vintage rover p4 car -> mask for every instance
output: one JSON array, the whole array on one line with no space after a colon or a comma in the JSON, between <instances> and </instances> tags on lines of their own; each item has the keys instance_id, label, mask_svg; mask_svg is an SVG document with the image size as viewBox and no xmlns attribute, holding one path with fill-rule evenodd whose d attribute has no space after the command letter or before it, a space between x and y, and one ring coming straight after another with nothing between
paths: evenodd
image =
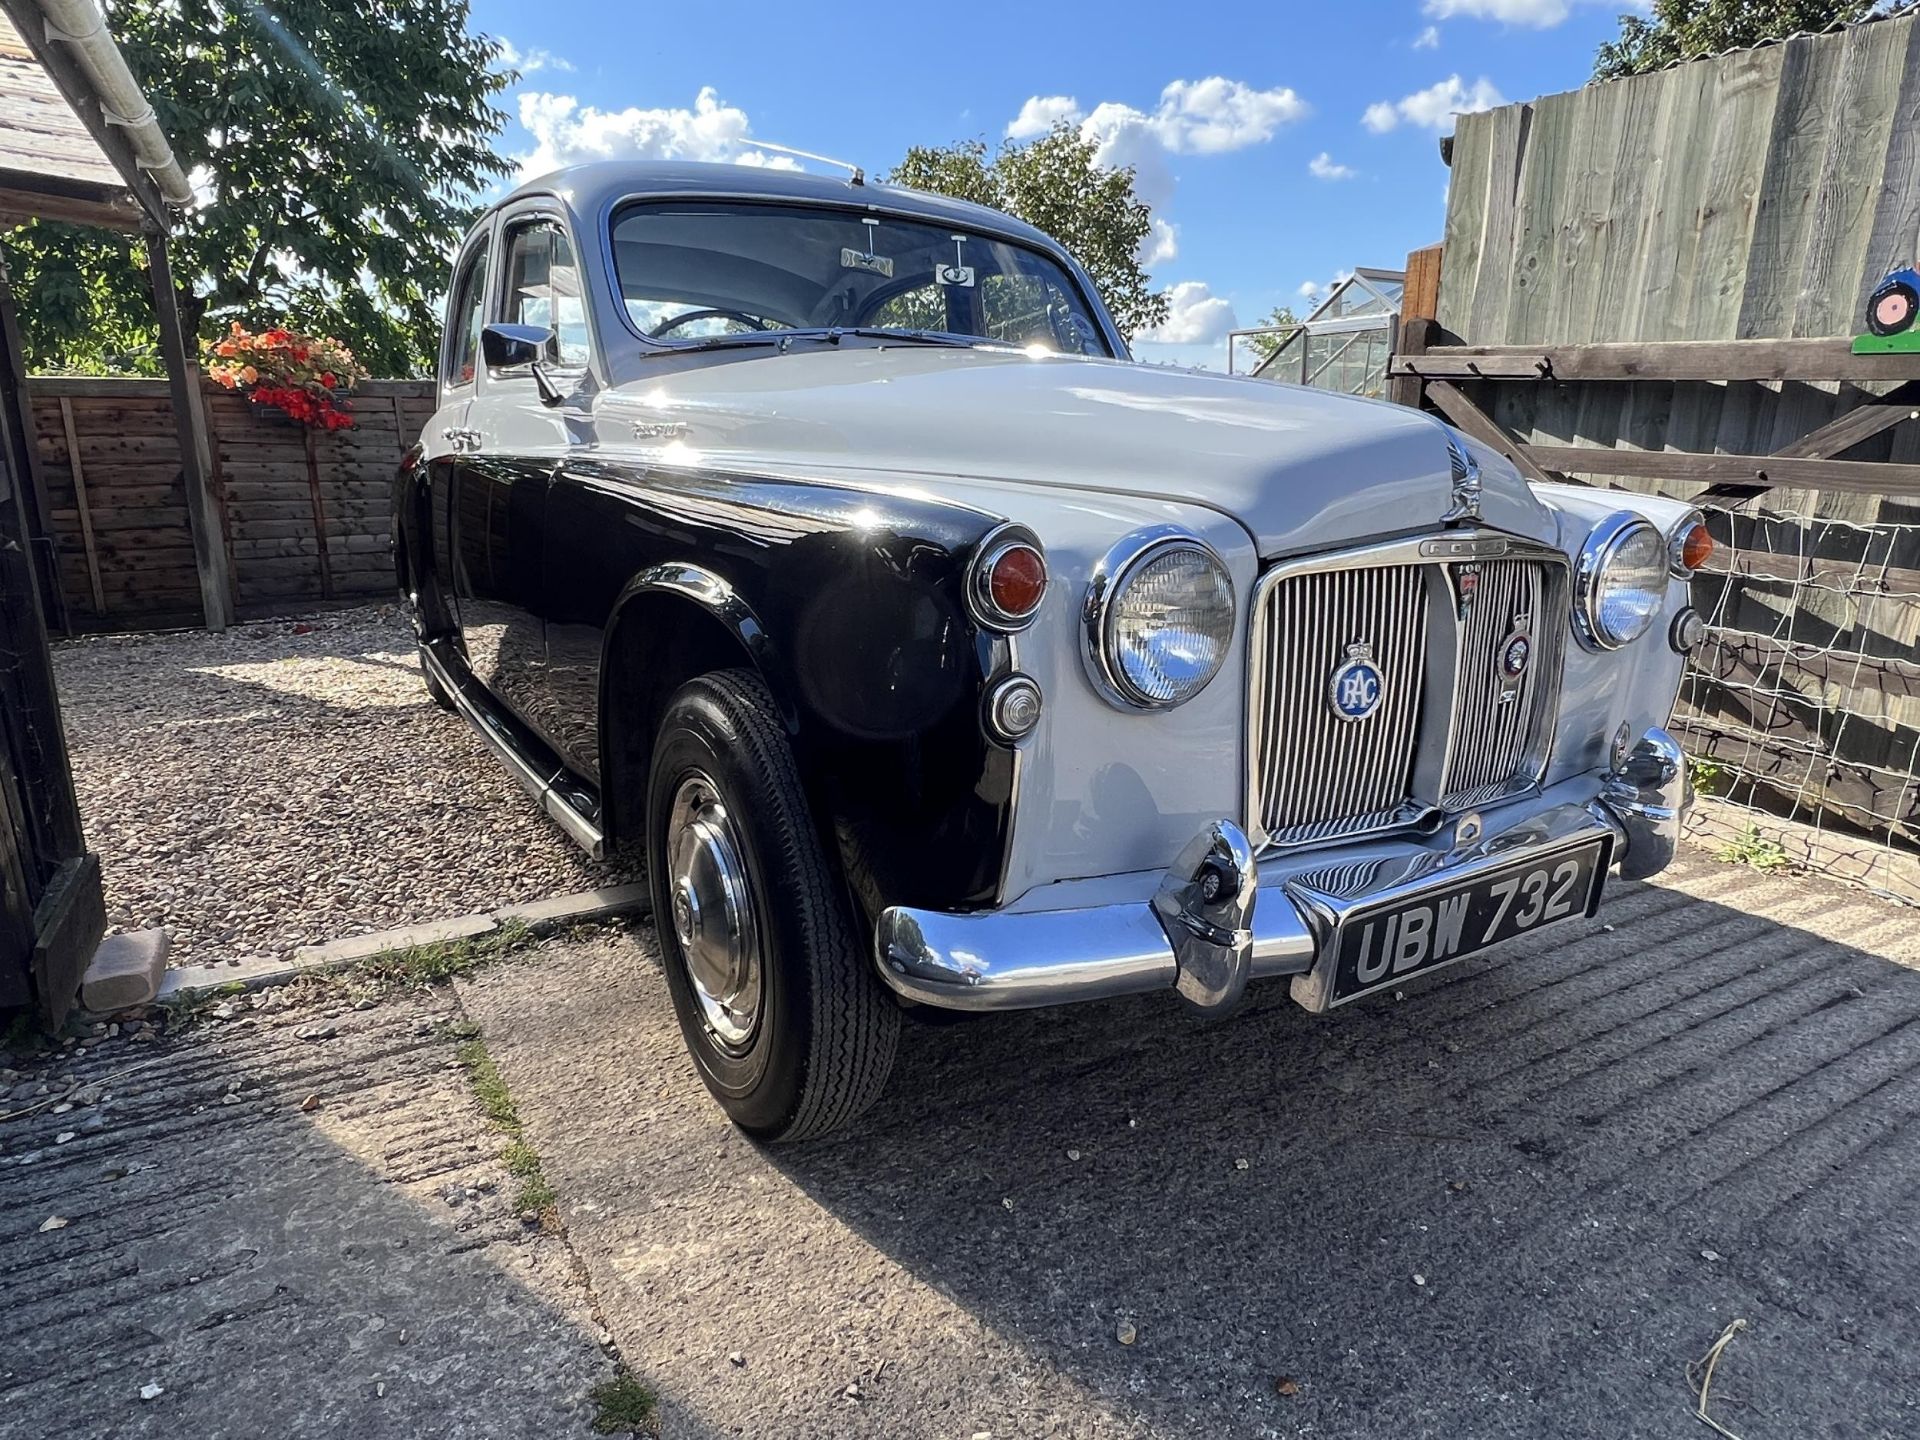
<instances>
[{"instance_id":1,"label":"vintage rover p4 car","mask_svg":"<svg viewBox=\"0 0 1920 1440\"><path fill-rule=\"evenodd\" d=\"M856 1117L884 1087L905 1005L988 1011L1167 989L1208 1013L1234 1007L1249 980L1283 976L1310 1010L1334 1008L1507 939L1592 915L1609 871L1641 878L1670 862L1686 792L1684 756L1663 727L1700 626L1685 583L1712 544L1683 503L1523 482L1506 460L1418 411L1308 389L1136 364L1083 270L1049 237L992 210L898 189L745 167L603 163L525 184L478 224L456 258L436 418L397 478L397 568L434 698L462 712L565 831L596 854L623 844L645 853L666 980L701 1076L739 1126L765 1139L813 1136Z\"/></svg>"}]
</instances>

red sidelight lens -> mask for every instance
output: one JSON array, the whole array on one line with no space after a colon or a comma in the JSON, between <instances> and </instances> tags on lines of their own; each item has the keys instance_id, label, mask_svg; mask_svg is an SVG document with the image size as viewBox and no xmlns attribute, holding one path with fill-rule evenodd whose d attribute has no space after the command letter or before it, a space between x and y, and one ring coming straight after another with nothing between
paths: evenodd
<instances>
[{"instance_id":1,"label":"red sidelight lens","mask_svg":"<svg viewBox=\"0 0 1920 1440\"><path fill-rule=\"evenodd\" d=\"M1015 543L999 551L989 562L987 574L987 593L994 610L1012 619L1024 619L1037 609L1043 597L1047 581L1046 561L1037 549L1024 543Z\"/></svg>"}]
</instances>

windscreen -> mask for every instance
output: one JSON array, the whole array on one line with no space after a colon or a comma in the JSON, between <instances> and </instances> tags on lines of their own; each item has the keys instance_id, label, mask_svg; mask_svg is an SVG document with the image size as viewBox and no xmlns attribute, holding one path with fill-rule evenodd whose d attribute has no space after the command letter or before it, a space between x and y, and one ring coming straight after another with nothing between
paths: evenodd
<instances>
[{"instance_id":1,"label":"windscreen","mask_svg":"<svg viewBox=\"0 0 1920 1440\"><path fill-rule=\"evenodd\" d=\"M1070 272L1041 252L977 233L850 208L786 205L738 201L641 202L618 211L612 222L612 249L621 298L632 322L644 335L669 344L718 336L827 327L858 327L945 334L1088 355L1111 355L1091 306Z\"/></svg>"}]
</instances>

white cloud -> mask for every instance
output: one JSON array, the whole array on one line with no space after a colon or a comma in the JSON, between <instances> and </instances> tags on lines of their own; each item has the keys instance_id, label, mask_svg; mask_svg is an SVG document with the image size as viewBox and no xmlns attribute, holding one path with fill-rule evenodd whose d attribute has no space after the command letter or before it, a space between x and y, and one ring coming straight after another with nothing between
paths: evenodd
<instances>
[{"instance_id":1,"label":"white cloud","mask_svg":"<svg viewBox=\"0 0 1920 1440\"><path fill-rule=\"evenodd\" d=\"M1082 117L1076 100L1068 96L1033 97L1027 100L1014 120L1008 124L1005 133L1008 139L1027 139L1048 133L1060 122L1078 122Z\"/></svg>"},{"instance_id":2,"label":"white cloud","mask_svg":"<svg viewBox=\"0 0 1920 1440\"><path fill-rule=\"evenodd\" d=\"M1168 317L1161 325L1138 335L1135 342L1153 345L1182 345L1215 343L1238 325L1232 303L1223 297L1213 295L1205 281L1186 281L1174 285L1168 294L1170 303Z\"/></svg>"},{"instance_id":3,"label":"white cloud","mask_svg":"<svg viewBox=\"0 0 1920 1440\"><path fill-rule=\"evenodd\" d=\"M494 37L500 48L499 61L503 67L517 71L524 77L543 70L571 73L577 68L573 63L543 48L535 47L523 51L504 36Z\"/></svg>"},{"instance_id":4,"label":"white cloud","mask_svg":"<svg viewBox=\"0 0 1920 1440\"><path fill-rule=\"evenodd\" d=\"M1428 49L1437 49L1440 44L1440 33L1438 27L1434 25L1427 25L1412 43L1412 48L1417 50Z\"/></svg>"},{"instance_id":5,"label":"white cloud","mask_svg":"<svg viewBox=\"0 0 1920 1440\"><path fill-rule=\"evenodd\" d=\"M1651 0L1425 0L1424 13L1440 20L1461 16L1538 29L1550 28L1565 22L1577 4L1609 4L1616 10L1623 8L1644 14L1651 10Z\"/></svg>"},{"instance_id":6,"label":"white cloud","mask_svg":"<svg viewBox=\"0 0 1920 1440\"><path fill-rule=\"evenodd\" d=\"M692 108L627 109L609 112L582 105L574 96L540 92L519 95L520 121L536 142L534 153L519 158L522 177L540 175L565 165L600 159L629 158L725 161L783 169L800 169L791 158L754 150L749 119L744 111L721 101L712 87L702 87Z\"/></svg>"},{"instance_id":7,"label":"white cloud","mask_svg":"<svg viewBox=\"0 0 1920 1440\"><path fill-rule=\"evenodd\" d=\"M1163 211L1172 199L1176 181L1169 158L1177 154L1218 154L1266 142L1283 126L1307 115L1309 107L1290 87L1256 89L1241 82L1216 76L1196 81L1176 80L1165 86L1151 112L1117 101L1105 101L1086 111L1074 96L1030 96L1003 132L1009 140L1030 139L1046 133L1059 123L1076 124L1082 136L1096 145L1095 162L1112 168L1133 167L1136 194L1156 211ZM1178 252L1177 226L1158 217L1139 250L1142 263L1149 266L1173 260Z\"/></svg>"},{"instance_id":8,"label":"white cloud","mask_svg":"<svg viewBox=\"0 0 1920 1440\"><path fill-rule=\"evenodd\" d=\"M1318 298L1322 292L1322 285L1316 281L1309 280L1301 283L1296 292L1300 298L1311 300Z\"/></svg>"},{"instance_id":9,"label":"white cloud","mask_svg":"<svg viewBox=\"0 0 1920 1440\"><path fill-rule=\"evenodd\" d=\"M1308 167L1311 174L1317 178L1330 181L1336 181L1354 178L1356 173L1354 169L1346 165L1334 162L1328 152L1322 151L1311 160Z\"/></svg>"},{"instance_id":10,"label":"white cloud","mask_svg":"<svg viewBox=\"0 0 1920 1440\"><path fill-rule=\"evenodd\" d=\"M1442 19L1461 15L1536 28L1548 28L1559 24L1567 18L1571 10L1570 0L1425 0L1424 13Z\"/></svg>"},{"instance_id":11,"label":"white cloud","mask_svg":"<svg viewBox=\"0 0 1920 1440\"><path fill-rule=\"evenodd\" d=\"M1374 133L1387 133L1402 123L1427 127L1439 131L1452 130L1455 116L1490 110L1506 103L1498 89L1483 76L1469 86L1457 74L1395 102L1381 101L1367 107L1361 122Z\"/></svg>"},{"instance_id":12,"label":"white cloud","mask_svg":"<svg viewBox=\"0 0 1920 1440\"><path fill-rule=\"evenodd\" d=\"M1142 243L1140 258L1142 264L1150 268L1156 265L1171 261L1178 256L1178 226L1156 216L1151 222L1151 231Z\"/></svg>"}]
</instances>

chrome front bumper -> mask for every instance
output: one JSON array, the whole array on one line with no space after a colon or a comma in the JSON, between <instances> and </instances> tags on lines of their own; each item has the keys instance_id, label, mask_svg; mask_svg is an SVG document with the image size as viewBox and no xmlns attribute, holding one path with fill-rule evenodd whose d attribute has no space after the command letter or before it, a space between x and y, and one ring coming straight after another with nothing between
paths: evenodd
<instances>
[{"instance_id":1,"label":"chrome front bumper","mask_svg":"<svg viewBox=\"0 0 1920 1440\"><path fill-rule=\"evenodd\" d=\"M876 956L882 978L900 995L915 1002L962 1011L1016 1009L1171 988L1201 1011L1220 1013L1237 1003L1249 979L1291 975L1293 997L1310 1010L1330 1009L1340 921L1354 910L1408 899L1494 869L1605 838L1624 878L1646 878L1673 859L1689 792L1683 753L1671 734L1655 728L1619 755L1608 774L1551 786L1537 807L1505 806L1517 818L1500 829L1501 814L1457 820L1430 840L1361 842L1329 853L1277 856L1257 864L1244 834L1229 820L1206 826L1165 874L1046 886L1006 910L961 914L893 907L883 912L876 933Z\"/></svg>"}]
</instances>

